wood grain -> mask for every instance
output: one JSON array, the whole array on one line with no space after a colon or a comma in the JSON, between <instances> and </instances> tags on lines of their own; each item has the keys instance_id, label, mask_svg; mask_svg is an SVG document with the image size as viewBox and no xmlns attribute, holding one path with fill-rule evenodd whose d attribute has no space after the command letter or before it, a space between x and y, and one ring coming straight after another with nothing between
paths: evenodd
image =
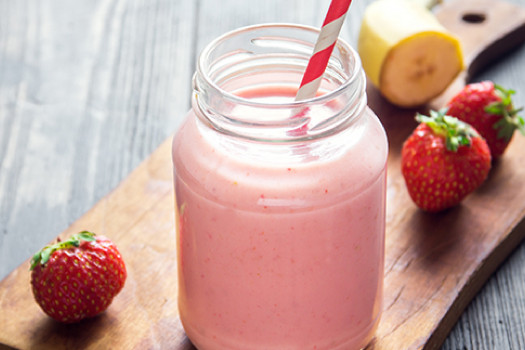
<instances>
[{"instance_id":1,"label":"wood grain","mask_svg":"<svg viewBox=\"0 0 525 350\"><path fill-rule=\"evenodd\" d=\"M446 2L439 6L435 14L439 21L446 29L455 34L462 44L465 68L443 93L431 102L430 106L435 109L439 109L448 101L469 81L484 68L505 56L525 41L525 9L507 2L486 0L477 0L475 1L452 1Z\"/></svg>"},{"instance_id":2,"label":"wood grain","mask_svg":"<svg viewBox=\"0 0 525 350\"><path fill-rule=\"evenodd\" d=\"M66 1L0 0L0 279L77 218L113 188L172 132L188 108L189 84L195 55L210 38L240 25L271 21L283 21L319 25L323 14L320 10L327 1L288 1L282 11L283 1L247 2L227 1L218 7L214 1L140 1ZM521 246L477 296L445 343L443 349L519 349L525 347L525 307L523 278L525 257L525 246ZM522 105L525 101L519 87L523 82L525 51L521 48L510 53L496 65L478 75L475 79L493 79L509 87L518 88L517 102ZM368 1L353 2L343 34L351 43L355 43L361 16ZM134 346L125 340L120 331L129 329L113 319L126 302L117 300L101 322L114 330L123 345ZM63 337L67 331L82 336L81 327L64 329L45 319L36 320L41 338L51 338L54 331ZM62 338L65 348L95 348L104 342L96 320L84 326L93 333L94 339L81 345ZM397 126L396 118L404 114L387 105L383 113L393 116L388 123L393 146L408 132ZM4 314L5 298L27 298L27 293L14 297L0 288L0 315ZM141 322L146 319L140 306L132 317ZM24 280L27 266L25 262L16 278ZM41 348L47 342L27 344L25 339L27 348ZM151 340L139 348L160 348ZM161 327L140 334L157 335ZM402 187L389 189L389 195L403 191ZM515 140L514 153L524 146ZM190 346L185 339L178 347L185 349ZM99 223L97 228L105 230L109 227ZM129 295L122 294L119 298L128 301ZM105 343L109 349L119 342ZM141 250L136 248L127 250L135 254ZM522 6L522 0L509 0ZM411 124L411 116L403 117ZM25 309L17 309L17 316Z\"/></svg>"}]
</instances>

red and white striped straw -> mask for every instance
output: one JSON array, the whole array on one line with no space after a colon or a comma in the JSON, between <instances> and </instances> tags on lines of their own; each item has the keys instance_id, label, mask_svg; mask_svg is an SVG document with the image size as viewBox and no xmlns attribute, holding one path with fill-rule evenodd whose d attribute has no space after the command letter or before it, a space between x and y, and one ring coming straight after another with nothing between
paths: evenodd
<instances>
[{"instance_id":1,"label":"red and white striped straw","mask_svg":"<svg viewBox=\"0 0 525 350\"><path fill-rule=\"evenodd\" d=\"M349 7L352 0L332 0L319 35L312 55L309 60L298 91L295 100L298 101L308 99L315 96L321 83L323 74L326 68L339 34Z\"/></svg>"}]
</instances>

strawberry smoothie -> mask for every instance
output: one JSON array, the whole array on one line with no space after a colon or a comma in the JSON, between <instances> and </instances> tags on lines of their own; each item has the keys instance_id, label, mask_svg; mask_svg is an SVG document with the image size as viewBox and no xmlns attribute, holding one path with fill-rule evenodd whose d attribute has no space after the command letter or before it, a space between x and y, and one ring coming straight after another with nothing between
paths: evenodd
<instances>
[{"instance_id":1,"label":"strawberry smoothie","mask_svg":"<svg viewBox=\"0 0 525 350\"><path fill-rule=\"evenodd\" d=\"M330 118L342 110L341 99L309 106L305 110L273 108L281 102L293 101L296 90L284 84L225 84L221 87L230 91L224 98L240 103L225 103L221 111L234 120L243 119L241 123L222 122L219 117L208 118L203 98L214 101L212 94L194 96L193 107L173 140L173 155L176 201L180 317L188 338L201 350L225 350L360 349L370 341L377 326L382 308L387 144L385 133L378 119L366 106L366 100L349 116ZM285 127L267 120L288 119L293 122L306 116L307 127L294 125ZM329 123L335 124L317 136L303 137ZM273 134L283 136L272 141ZM259 81L256 76L247 80Z\"/></svg>"},{"instance_id":2,"label":"strawberry smoothie","mask_svg":"<svg viewBox=\"0 0 525 350\"><path fill-rule=\"evenodd\" d=\"M178 237L180 278L179 303L181 318L188 336L201 349L351 349L366 345L377 323L380 310L383 272L384 203L386 150L376 146L384 143L385 136L377 119L373 120L338 136L349 140L351 151L306 161L282 163L275 154L253 160L231 152L226 145L212 144L204 137L198 120L190 117L175 139L176 194L179 225Z\"/></svg>"}]
</instances>

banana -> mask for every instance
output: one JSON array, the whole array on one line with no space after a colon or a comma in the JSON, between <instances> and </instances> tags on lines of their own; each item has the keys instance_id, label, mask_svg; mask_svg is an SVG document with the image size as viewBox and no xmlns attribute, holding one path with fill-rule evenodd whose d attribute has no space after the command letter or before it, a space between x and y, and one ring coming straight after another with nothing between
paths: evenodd
<instances>
[{"instance_id":1,"label":"banana","mask_svg":"<svg viewBox=\"0 0 525 350\"><path fill-rule=\"evenodd\" d=\"M376 0L367 7L362 21L358 39L358 49L364 69L369 79L390 102L401 107L415 107L425 104L445 90L464 67L463 56L459 40L445 29L428 9L416 1L412 0Z\"/></svg>"},{"instance_id":2,"label":"banana","mask_svg":"<svg viewBox=\"0 0 525 350\"><path fill-rule=\"evenodd\" d=\"M414 1L418 3L422 6L428 8L426 9L431 9L435 6L443 2L441 1L443 0L412 0L410 1Z\"/></svg>"}]
</instances>

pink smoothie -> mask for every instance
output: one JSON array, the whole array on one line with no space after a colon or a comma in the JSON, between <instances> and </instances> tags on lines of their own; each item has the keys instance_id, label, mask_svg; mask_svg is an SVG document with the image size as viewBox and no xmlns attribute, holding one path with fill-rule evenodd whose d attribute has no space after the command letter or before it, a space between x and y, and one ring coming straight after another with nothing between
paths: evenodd
<instances>
[{"instance_id":1,"label":"pink smoothie","mask_svg":"<svg viewBox=\"0 0 525 350\"><path fill-rule=\"evenodd\" d=\"M191 112L174 139L173 150L176 179L177 233L179 273L179 306L182 323L189 338L200 349L248 350L263 349L359 349L369 342L377 325L381 309L384 247L386 138L378 119L367 109L348 130L333 136L334 142L312 142L307 148L253 143L244 144L233 138L210 131ZM294 98L284 90L269 89L243 95L252 98ZM310 113L321 113L330 111L315 110ZM247 149L256 155L247 156Z\"/></svg>"}]
</instances>

